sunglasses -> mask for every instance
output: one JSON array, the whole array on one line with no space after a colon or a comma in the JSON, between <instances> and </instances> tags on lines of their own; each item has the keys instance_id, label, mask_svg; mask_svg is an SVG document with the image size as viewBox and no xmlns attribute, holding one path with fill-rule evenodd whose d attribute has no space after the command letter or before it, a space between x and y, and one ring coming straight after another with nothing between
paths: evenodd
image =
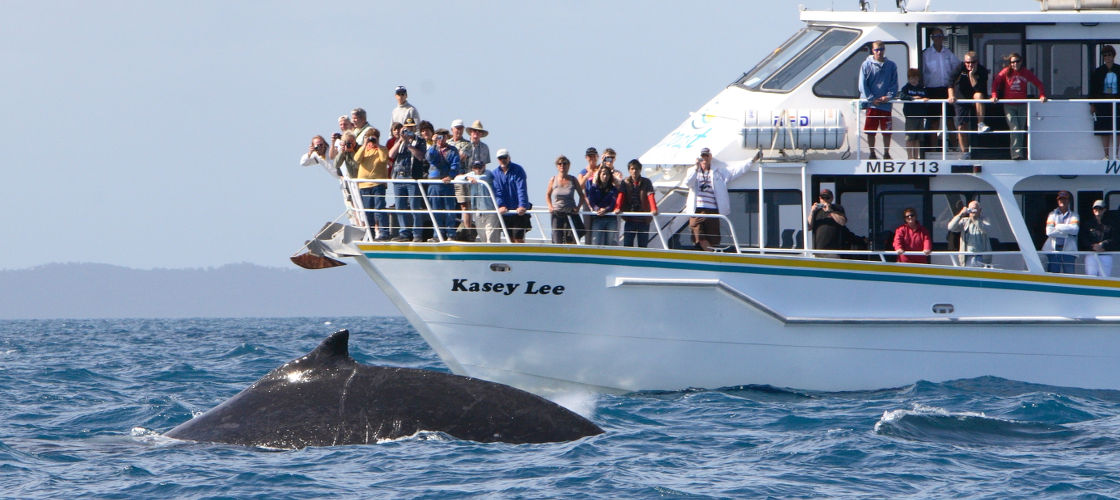
<instances>
[{"instance_id":1,"label":"sunglasses","mask_svg":"<svg viewBox=\"0 0 1120 500\"><path fill-rule=\"evenodd\" d=\"M611 156L610 156L603 157L603 160L606 161L614 161L615 159L615 157Z\"/></svg>"},{"instance_id":2,"label":"sunglasses","mask_svg":"<svg viewBox=\"0 0 1120 500\"><path fill-rule=\"evenodd\" d=\"M498 156L497 158L500 160L504 160L509 158L509 156Z\"/></svg>"},{"instance_id":3,"label":"sunglasses","mask_svg":"<svg viewBox=\"0 0 1120 500\"><path fill-rule=\"evenodd\" d=\"M875 48L871 50L874 52L882 52L885 50L882 48Z\"/></svg>"},{"instance_id":4,"label":"sunglasses","mask_svg":"<svg viewBox=\"0 0 1120 500\"><path fill-rule=\"evenodd\" d=\"M1017 59L1013 60L1009 60L1009 63L1014 64L1022 63L1021 62L1021 60Z\"/></svg>"},{"instance_id":5,"label":"sunglasses","mask_svg":"<svg viewBox=\"0 0 1120 500\"><path fill-rule=\"evenodd\" d=\"M904 216L905 219L916 219L916 215L910 214Z\"/></svg>"}]
</instances>

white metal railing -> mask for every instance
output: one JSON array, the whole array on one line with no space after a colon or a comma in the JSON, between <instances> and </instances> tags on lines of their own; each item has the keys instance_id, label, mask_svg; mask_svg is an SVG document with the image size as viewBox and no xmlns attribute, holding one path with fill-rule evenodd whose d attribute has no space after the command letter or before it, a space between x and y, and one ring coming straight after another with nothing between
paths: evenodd
<instances>
[{"instance_id":1,"label":"white metal railing","mask_svg":"<svg viewBox=\"0 0 1120 500\"><path fill-rule=\"evenodd\" d=\"M895 118L901 119L902 127L886 131L865 129L866 110L860 107L861 100L852 100L852 107L857 109L855 133L857 137L849 137L849 144L858 144L855 156L857 161L863 160L868 146L866 136L873 133L935 135L940 137L940 143L936 145L925 144L921 146L925 152L940 148L940 156L932 159L948 160L953 148L958 146L956 139L949 139L953 135L959 134L974 138L980 135L1000 135L1023 134L1026 159L1031 159L1033 138L1042 134L1085 134L1093 136L1100 132L1106 132L1110 138L1109 147L1105 154L1113 160L1117 159L1120 148L1116 141L1120 135L1120 116L1116 116L1120 108L1120 99L1053 99L1043 102L1038 99L1002 99L994 103L989 99L956 99L955 104L980 104L987 107L1002 104L1025 104L1024 119L1028 124L1023 130L991 130L983 132L976 130L958 130L949 107L954 104L945 99L932 99L927 101L892 100L892 123ZM1035 131L1029 124L1040 119L1066 117L1070 115L1046 114L1047 107L1053 103L1085 103L1085 115L1089 117L1090 128L1064 128L1060 130ZM901 110L904 104L916 104L936 106L939 112L921 117L939 120L938 127L913 130L905 128L905 116ZM1110 130L1100 131L1094 129L1090 105L1112 107L1112 122ZM970 144L970 149L985 149L974 144ZM1005 116L985 113L985 117ZM981 121L974 117L974 121Z\"/></svg>"}]
</instances>

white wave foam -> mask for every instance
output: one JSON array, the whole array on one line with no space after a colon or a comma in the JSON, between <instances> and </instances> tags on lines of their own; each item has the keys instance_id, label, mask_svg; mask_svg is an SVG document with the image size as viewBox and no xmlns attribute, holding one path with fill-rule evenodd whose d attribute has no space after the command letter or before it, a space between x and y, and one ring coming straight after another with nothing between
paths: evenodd
<instances>
[{"instance_id":1,"label":"white wave foam","mask_svg":"<svg viewBox=\"0 0 1120 500\"><path fill-rule=\"evenodd\" d=\"M597 403L598 395L588 392L565 392L550 395L549 399L558 404L586 418L593 416Z\"/></svg>"},{"instance_id":2,"label":"white wave foam","mask_svg":"<svg viewBox=\"0 0 1120 500\"><path fill-rule=\"evenodd\" d=\"M916 403L912 405L911 409L901 409L884 411L882 417L878 420L874 426L874 431L879 432L883 424L893 424L899 421L906 416L928 416L945 417L966 418L970 417L979 418L992 418L981 412L973 412L969 411L959 412L954 412L943 408L924 405Z\"/></svg>"}]
</instances>

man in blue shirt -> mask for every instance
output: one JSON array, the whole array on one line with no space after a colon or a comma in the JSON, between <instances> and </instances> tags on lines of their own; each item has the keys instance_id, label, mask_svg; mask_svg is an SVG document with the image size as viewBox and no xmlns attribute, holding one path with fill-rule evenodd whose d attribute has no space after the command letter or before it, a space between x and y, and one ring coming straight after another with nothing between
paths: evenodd
<instances>
[{"instance_id":1,"label":"man in blue shirt","mask_svg":"<svg viewBox=\"0 0 1120 500\"><path fill-rule=\"evenodd\" d=\"M525 170L519 165L511 162L509 152L504 148L498 150L497 157L499 164L499 168L494 170L492 183L494 191L494 195L498 205L498 213L502 215L511 242L518 243L523 243L525 234L531 227L530 216L527 211L533 208L528 199Z\"/></svg>"},{"instance_id":2,"label":"man in blue shirt","mask_svg":"<svg viewBox=\"0 0 1120 500\"><path fill-rule=\"evenodd\" d=\"M453 187L450 183L453 176L457 175L460 163L459 151L453 146L448 143L449 133L446 129L435 130L434 143L427 151L427 160L429 164L428 179L440 179L443 183L433 183L427 184L426 193L428 197L428 202L435 214L435 221L439 227L433 230L441 230L445 241L453 236L456 216L454 212L457 206ZM433 239L439 240L438 236L433 232Z\"/></svg>"},{"instance_id":3,"label":"man in blue shirt","mask_svg":"<svg viewBox=\"0 0 1120 500\"><path fill-rule=\"evenodd\" d=\"M864 128L867 135L871 159L876 159L875 146L876 142L874 130L881 130L884 142L884 159L891 159L890 153L891 107L890 100L897 94L898 88L897 68L894 62L887 59L885 55L885 44L879 40L872 43L872 52L861 66L858 86L863 107L867 107Z\"/></svg>"}]
</instances>

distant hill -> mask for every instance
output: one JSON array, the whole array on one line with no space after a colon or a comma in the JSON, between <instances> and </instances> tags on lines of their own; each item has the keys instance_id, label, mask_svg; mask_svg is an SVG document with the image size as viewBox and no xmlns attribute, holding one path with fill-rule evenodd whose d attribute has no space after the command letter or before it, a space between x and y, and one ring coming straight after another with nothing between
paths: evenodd
<instances>
[{"instance_id":1,"label":"distant hill","mask_svg":"<svg viewBox=\"0 0 1120 500\"><path fill-rule=\"evenodd\" d=\"M95 318L260 317L362 315L376 316L401 315L396 308L360 268L354 265L314 271L299 269L270 268L251 264L231 264L215 268L139 270L106 264L70 263L50 264L22 270L0 270L0 319Z\"/></svg>"}]
</instances>

